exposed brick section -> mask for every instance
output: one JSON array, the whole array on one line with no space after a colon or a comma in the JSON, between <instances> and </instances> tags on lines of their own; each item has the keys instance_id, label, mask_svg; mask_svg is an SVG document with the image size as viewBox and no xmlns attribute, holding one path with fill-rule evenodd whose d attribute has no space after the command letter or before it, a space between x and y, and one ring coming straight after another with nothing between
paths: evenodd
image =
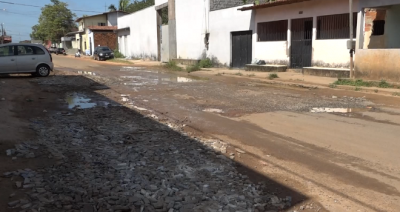
<instances>
[{"instance_id":1,"label":"exposed brick section","mask_svg":"<svg viewBox=\"0 0 400 212\"><path fill-rule=\"evenodd\" d=\"M210 9L211 11L223 9L235 7L243 5L243 0L211 0L210 3ZM247 4L251 4L254 3L254 0L248 0L247 3ZM269 0L260 0L260 4L267 2Z\"/></svg>"},{"instance_id":2,"label":"exposed brick section","mask_svg":"<svg viewBox=\"0 0 400 212\"><path fill-rule=\"evenodd\" d=\"M117 34L111 31L109 32L94 32L94 45L95 47L99 45L102 46L108 46L110 49L115 50L117 47Z\"/></svg>"},{"instance_id":3,"label":"exposed brick section","mask_svg":"<svg viewBox=\"0 0 400 212\"><path fill-rule=\"evenodd\" d=\"M385 10L367 9L365 12L365 32L369 32L372 31L373 25L373 21L378 20L385 20L386 18L386 10Z\"/></svg>"}]
</instances>

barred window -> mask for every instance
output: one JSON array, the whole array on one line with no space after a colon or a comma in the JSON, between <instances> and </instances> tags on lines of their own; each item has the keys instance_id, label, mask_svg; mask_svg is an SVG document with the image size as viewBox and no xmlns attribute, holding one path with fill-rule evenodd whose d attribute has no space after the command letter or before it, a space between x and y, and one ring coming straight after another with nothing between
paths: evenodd
<instances>
[{"instance_id":1,"label":"barred window","mask_svg":"<svg viewBox=\"0 0 400 212\"><path fill-rule=\"evenodd\" d=\"M317 39L347 39L350 37L349 22L349 15L348 13L346 14L338 14L334 15L322 16L317 17ZM353 13L353 26L354 38L356 37L357 17L357 13Z\"/></svg>"},{"instance_id":2,"label":"barred window","mask_svg":"<svg viewBox=\"0 0 400 212\"><path fill-rule=\"evenodd\" d=\"M258 23L257 28L258 37L258 41L285 41L287 40L288 20L282 20L278 21Z\"/></svg>"}]
</instances>

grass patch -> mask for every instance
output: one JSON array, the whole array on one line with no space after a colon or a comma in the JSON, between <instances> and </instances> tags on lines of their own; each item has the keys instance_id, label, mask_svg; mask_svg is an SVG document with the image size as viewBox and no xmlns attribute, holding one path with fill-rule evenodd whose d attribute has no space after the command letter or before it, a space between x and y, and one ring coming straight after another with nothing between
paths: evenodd
<instances>
[{"instance_id":1,"label":"grass patch","mask_svg":"<svg viewBox=\"0 0 400 212\"><path fill-rule=\"evenodd\" d=\"M114 49L114 57L117 58L125 58L125 56L120 52L119 51L117 48L115 51Z\"/></svg>"},{"instance_id":2,"label":"grass patch","mask_svg":"<svg viewBox=\"0 0 400 212\"><path fill-rule=\"evenodd\" d=\"M106 60L108 61L117 63L132 64L133 64L133 63L127 60L125 60L114 58L115 59Z\"/></svg>"},{"instance_id":3,"label":"grass patch","mask_svg":"<svg viewBox=\"0 0 400 212\"><path fill-rule=\"evenodd\" d=\"M257 75L253 74L249 74L246 76L251 77L255 77Z\"/></svg>"},{"instance_id":4,"label":"grass patch","mask_svg":"<svg viewBox=\"0 0 400 212\"><path fill-rule=\"evenodd\" d=\"M213 67L213 63L211 59L207 58L206 59L202 59L199 63L200 64L198 64L200 68L209 68Z\"/></svg>"},{"instance_id":5,"label":"grass patch","mask_svg":"<svg viewBox=\"0 0 400 212\"><path fill-rule=\"evenodd\" d=\"M362 90L361 87L357 87L359 86L355 87L355 91L361 91Z\"/></svg>"},{"instance_id":6,"label":"grass patch","mask_svg":"<svg viewBox=\"0 0 400 212\"><path fill-rule=\"evenodd\" d=\"M339 79L335 82L333 83L336 85L346 85L358 87L370 87L389 88L400 88L397 86L389 83L385 80L377 81L365 81L361 79L354 80L350 79Z\"/></svg>"},{"instance_id":7,"label":"grass patch","mask_svg":"<svg viewBox=\"0 0 400 212\"><path fill-rule=\"evenodd\" d=\"M186 69L187 72L190 73L192 72L201 70L200 66L198 65L200 64L196 64L196 65L187 66Z\"/></svg>"},{"instance_id":8,"label":"grass patch","mask_svg":"<svg viewBox=\"0 0 400 212\"><path fill-rule=\"evenodd\" d=\"M218 73L214 76L222 76L222 74L220 73Z\"/></svg>"},{"instance_id":9,"label":"grass patch","mask_svg":"<svg viewBox=\"0 0 400 212\"><path fill-rule=\"evenodd\" d=\"M400 96L400 92L395 92L391 95L396 96Z\"/></svg>"},{"instance_id":10,"label":"grass patch","mask_svg":"<svg viewBox=\"0 0 400 212\"><path fill-rule=\"evenodd\" d=\"M277 74L275 73L271 73L270 75L269 73L268 79L272 80L276 78L279 78Z\"/></svg>"},{"instance_id":11,"label":"grass patch","mask_svg":"<svg viewBox=\"0 0 400 212\"><path fill-rule=\"evenodd\" d=\"M233 75L242 76L244 75L240 72L238 72Z\"/></svg>"},{"instance_id":12,"label":"grass patch","mask_svg":"<svg viewBox=\"0 0 400 212\"><path fill-rule=\"evenodd\" d=\"M183 71L183 70L182 68L178 66L176 62L171 60L172 61L170 61L164 65L165 68L173 71Z\"/></svg>"},{"instance_id":13,"label":"grass patch","mask_svg":"<svg viewBox=\"0 0 400 212\"><path fill-rule=\"evenodd\" d=\"M375 89L374 92L377 93L380 91L377 89Z\"/></svg>"},{"instance_id":14,"label":"grass patch","mask_svg":"<svg viewBox=\"0 0 400 212\"><path fill-rule=\"evenodd\" d=\"M333 88L337 88L337 85L333 83L328 85L330 86L328 87Z\"/></svg>"}]
</instances>

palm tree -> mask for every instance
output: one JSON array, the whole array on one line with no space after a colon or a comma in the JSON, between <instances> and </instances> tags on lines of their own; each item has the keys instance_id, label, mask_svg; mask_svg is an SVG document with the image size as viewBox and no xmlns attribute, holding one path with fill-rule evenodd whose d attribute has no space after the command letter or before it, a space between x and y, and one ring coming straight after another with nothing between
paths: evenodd
<instances>
[{"instance_id":1,"label":"palm tree","mask_svg":"<svg viewBox=\"0 0 400 212\"><path fill-rule=\"evenodd\" d=\"M119 6L118 10L121 11L126 11L128 7L129 3L130 5L130 0L119 0ZM114 4L111 4L108 8L110 12L117 11L117 9Z\"/></svg>"},{"instance_id":2,"label":"palm tree","mask_svg":"<svg viewBox=\"0 0 400 212\"><path fill-rule=\"evenodd\" d=\"M119 10L122 11L126 11L128 7L129 3L130 5L130 0L119 0Z\"/></svg>"}]
</instances>

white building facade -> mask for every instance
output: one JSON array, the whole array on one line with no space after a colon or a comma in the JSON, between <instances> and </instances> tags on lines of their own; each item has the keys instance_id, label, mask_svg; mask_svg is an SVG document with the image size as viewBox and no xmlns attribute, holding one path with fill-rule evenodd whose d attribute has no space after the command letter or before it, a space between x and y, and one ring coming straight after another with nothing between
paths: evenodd
<instances>
[{"instance_id":1,"label":"white building facade","mask_svg":"<svg viewBox=\"0 0 400 212\"><path fill-rule=\"evenodd\" d=\"M255 32L253 35L253 57L260 60L264 60L269 64L274 64L287 65L293 68L301 68L309 66L314 66L336 68L345 68L349 67L349 51L347 48L347 42L350 38L349 27L349 0L311 0L298 2L294 1L290 4L279 5L269 4L262 6L250 7L244 10L251 9L255 12ZM354 27L354 39L356 38L357 26L357 17L358 7L353 7ZM358 4L358 0L354 0L354 5Z\"/></svg>"}]
</instances>

